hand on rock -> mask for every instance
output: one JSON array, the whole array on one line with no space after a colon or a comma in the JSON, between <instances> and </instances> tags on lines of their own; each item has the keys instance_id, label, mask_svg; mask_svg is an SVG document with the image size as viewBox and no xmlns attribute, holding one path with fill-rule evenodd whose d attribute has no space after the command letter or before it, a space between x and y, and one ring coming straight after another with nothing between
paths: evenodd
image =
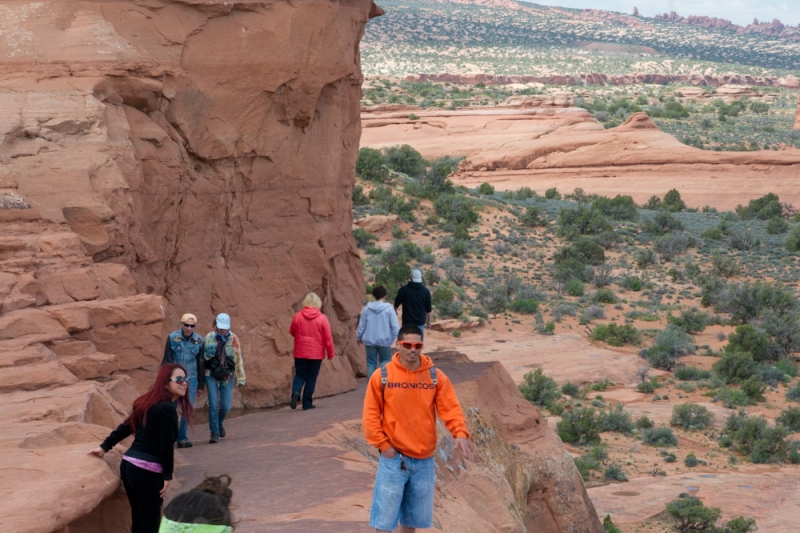
<instances>
[{"instance_id":1,"label":"hand on rock","mask_svg":"<svg viewBox=\"0 0 800 533\"><path fill-rule=\"evenodd\" d=\"M105 454L106 452L99 446L87 452L87 455L93 455L102 458Z\"/></svg>"}]
</instances>

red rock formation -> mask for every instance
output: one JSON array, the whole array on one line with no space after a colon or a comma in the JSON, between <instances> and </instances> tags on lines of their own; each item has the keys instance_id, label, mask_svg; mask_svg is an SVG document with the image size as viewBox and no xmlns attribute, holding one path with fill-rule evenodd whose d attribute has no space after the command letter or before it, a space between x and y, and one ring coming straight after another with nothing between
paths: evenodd
<instances>
[{"instance_id":1,"label":"red rock formation","mask_svg":"<svg viewBox=\"0 0 800 533\"><path fill-rule=\"evenodd\" d=\"M798 96L798 106L795 117L793 129L796 130L800 130L800 96Z\"/></svg>"},{"instance_id":2,"label":"red rock formation","mask_svg":"<svg viewBox=\"0 0 800 533\"><path fill-rule=\"evenodd\" d=\"M788 26L784 25L780 20L775 19L771 22L759 22L756 17L750 25L744 26L738 25L727 19L712 17L691 15L687 17L679 16L674 10L669 13L658 14L653 17L656 20L660 20L702 27L712 29L720 29L734 31L739 34L747 34L756 33L792 41L800 41L800 24L796 27Z\"/></svg>"}]
</instances>

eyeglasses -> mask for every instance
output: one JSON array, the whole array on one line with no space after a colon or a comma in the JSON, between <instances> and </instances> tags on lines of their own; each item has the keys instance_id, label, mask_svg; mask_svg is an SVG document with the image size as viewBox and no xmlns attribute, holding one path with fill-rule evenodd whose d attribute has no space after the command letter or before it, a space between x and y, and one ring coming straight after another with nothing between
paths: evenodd
<instances>
[{"instance_id":1,"label":"eyeglasses","mask_svg":"<svg viewBox=\"0 0 800 533\"><path fill-rule=\"evenodd\" d=\"M175 383L179 385L188 384L189 380L190 379L184 376L178 376L176 377L170 378L170 381Z\"/></svg>"},{"instance_id":2,"label":"eyeglasses","mask_svg":"<svg viewBox=\"0 0 800 533\"><path fill-rule=\"evenodd\" d=\"M184 323L182 324L184 327L191 328L195 328L196 325L194 324L188 324Z\"/></svg>"},{"instance_id":3,"label":"eyeglasses","mask_svg":"<svg viewBox=\"0 0 800 533\"><path fill-rule=\"evenodd\" d=\"M415 349L419 350L423 347L423 343L421 342L415 342L399 341L398 344L404 348L407 349Z\"/></svg>"}]
</instances>

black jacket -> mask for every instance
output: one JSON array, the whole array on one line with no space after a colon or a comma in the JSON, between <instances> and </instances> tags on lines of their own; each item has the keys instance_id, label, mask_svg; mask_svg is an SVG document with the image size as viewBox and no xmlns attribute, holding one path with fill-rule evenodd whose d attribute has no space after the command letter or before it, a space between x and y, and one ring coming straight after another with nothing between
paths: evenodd
<instances>
[{"instance_id":1,"label":"black jacket","mask_svg":"<svg viewBox=\"0 0 800 533\"><path fill-rule=\"evenodd\" d=\"M431 313L431 295L428 289L420 283L414 282L410 282L400 288L395 299L394 304L395 309L402 305L402 325L411 324L419 326L427 323L427 313Z\"/></svg>"},{"instance_id":2,"label":"black jacket","mask_svg":"<svg viewBox=\"0 0 800 533\"><path fill-rule=\"evenodd\" d=\"M176 404L169 401L162 401L150 408L146 415L146 422L137 424L137 429L133 443L124 455L160 464L163 469L163 476L165 480L171 480L173 473L173 447L178 435L178 417ZM122 440L131 435L131 429L126 420L115 429L103 442L100 447L107 452Z\"/></svg>"}]
</instances>

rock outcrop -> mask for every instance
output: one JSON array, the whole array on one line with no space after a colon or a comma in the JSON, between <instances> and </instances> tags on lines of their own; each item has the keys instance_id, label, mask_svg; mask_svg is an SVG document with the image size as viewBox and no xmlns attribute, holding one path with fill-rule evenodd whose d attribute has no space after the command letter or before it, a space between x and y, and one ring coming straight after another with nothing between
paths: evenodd
<instances>
[{"instance_id":1,"label":"rock outcrop","mask_svg":"<svg viewBox=\"0 0 800 533\"><path fill-rule=\"evenodd\" d=\"M235 402L250 407L273 405L287 398L292 364L289 322L308 291L319 293L332 326L338 357L323 366L319 390L321 396L351 389L366 366L354 343L355 318L363 305L363 274L351 232L351 194L359 135L360 61L357 47L368 18L382 13L370 0L283 2L267 0L116 0L89 2L67 0L3 2L0 6L0 354L3 397L0 444L3 471L15 478L14 491L0 503L0 514L8 531L48 533L71 524L70 533L99 530L96 522L73 522L105 500L99 515L123 517L128 507L114 495L119 479L106 463L84 454L127 414L133 399L150 381L163 352L164 336L187 310L198 315L201 334L211 329L214 314L228 312L243 343L248 382Z\"/></svg>"},{"instance_id":2,"label":"rock outcrop","mask_svg":"<svg viewBox=\"0 0 800 533\"><path fill-rule=\"evenodd\" d=\"M798 97L798 106L796 112L793 128L795 130L800 130L800 94Z\"/></svg>"}]
</instances>

